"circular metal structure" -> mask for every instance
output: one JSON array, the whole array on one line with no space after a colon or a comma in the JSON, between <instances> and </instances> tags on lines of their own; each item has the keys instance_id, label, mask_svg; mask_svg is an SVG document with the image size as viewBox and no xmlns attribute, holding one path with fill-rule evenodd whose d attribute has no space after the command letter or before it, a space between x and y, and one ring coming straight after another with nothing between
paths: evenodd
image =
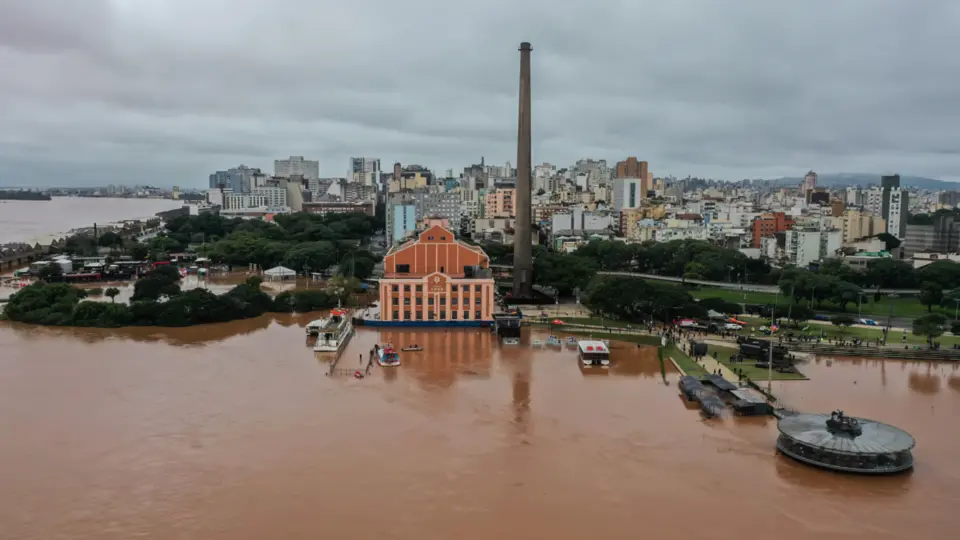
<instances>
[{"instance_id":1,"label":"circular metal structure","mask_svg":"<svg viewBox=\"0 0 960 540\"><path fill-rule=\"evenodd\" d=\"M785 416L777 423L780 434L777 441L777 450L794 459L812 465L836 471L863 474L891 474L908 470L914 465L911 451L915 444L913 437L896 427L866 419L846 416L841 410L828 414L800 414Z\"/></svg>"}]
</instances>

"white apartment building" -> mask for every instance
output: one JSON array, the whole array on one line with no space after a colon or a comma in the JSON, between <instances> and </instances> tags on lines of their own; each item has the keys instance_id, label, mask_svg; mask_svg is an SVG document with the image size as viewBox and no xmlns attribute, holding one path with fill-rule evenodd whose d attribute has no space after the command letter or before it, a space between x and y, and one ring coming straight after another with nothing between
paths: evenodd
<instances>
[{"instance_id":1,"label":"white apartment building","mask_svg":"<svg viewBox=\"0 0 960 540\"><path fill-rule=\"evenodd\" d=\"M654 241L659 242L669 242L675 240L707 240L709 235L707 228L702 226L693 226L689 227L666 227L655 230L653 234Z\"/></svg>"},{"instance_id":2,"label":"white apartment building","mask_svg":"<svg viewBox=\"0 0 960 540\"><path fill-rule=\"evenodd\" d=\"M223 198L222 210L227 211L245 210L255 208L267 208L267 201L264 195L238 193L224 193Z\"/></svg>"},{"instance_id":3,"label":"white apartment building","mask_svg":"<svg viewBox=\"0 0 960 540\"><path fill-rule=\"evenodd\" d=\"M887 220L887 232L899 239L905 238L906 234L907 200L907 194L902 188L898 187L888 189L888 200L886 206L887 214L882 216Z\"/></svg>"},{"instance_id":4,"label":"white apartment building","mask_svg":"<svg viewBox=\"0 0 960 540\"><path fill-rule=\"evenodd\" d=\"M614 211L619 212L625 209L640 208L643 198L643 180L636 178L617 178L613 180L613 207Z\"/></svg>"},{"instance_id":5,"label":"white apartment building","mask_svg":"<svg viewBox=\"0 0 960 540\"><path fill-rule=\"evenodd\" d=\"M288 159L274 161L274 175L278 177L289 178L295 175L299 175L308 180L314 180L319 178L319 161L305 160L303 156L292 156Z\"/></svg>"},{"instance_id":6,"label":"white apartment building","mask_svg":"<svg viewBox=\"0 0 960 540\"><path fill-rule=\"evenodd\" d=\"M842 231L838 230L826 231L796 228L786 231L786 241L785 254L789 261L799 267L807 267L810 263L837 256L835 252L842 247Z\"/></svg>"},{"instance_id":7,"label":"white apartment building","mask_svg":"<svg viewBox=\"0 0 960 540\"><path fill-rule=\"evenodd\" d=\"M272 186L265 186L254 188L252 195L263 197L264 206L275 208L288 206L287 190L286 187Z\"/></svg>"}]
</instances>

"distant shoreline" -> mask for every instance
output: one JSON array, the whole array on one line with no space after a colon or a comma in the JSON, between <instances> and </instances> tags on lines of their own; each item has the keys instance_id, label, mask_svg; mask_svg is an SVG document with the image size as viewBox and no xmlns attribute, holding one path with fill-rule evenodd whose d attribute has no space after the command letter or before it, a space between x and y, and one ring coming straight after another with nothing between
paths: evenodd
<instances>
[{"instance_id":1,"label":"distant shoreline","mask_svg":"<svg viewBox=\"0 0 960 540\"><path fill-rule=\"evenodd\" d=\"M25 201L51 201L52 197L46 193L31 191L18 191L0 190L0 200Z\"/></svg>"}]
</instances>

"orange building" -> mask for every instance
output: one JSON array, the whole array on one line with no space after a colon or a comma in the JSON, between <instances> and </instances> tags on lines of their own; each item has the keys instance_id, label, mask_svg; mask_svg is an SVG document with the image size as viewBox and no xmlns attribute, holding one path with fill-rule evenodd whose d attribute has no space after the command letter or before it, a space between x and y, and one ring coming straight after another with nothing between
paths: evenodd
<instances>
[{"instance_id":1,"label":"orange building","mask_svg":"<svg viewBox=\"0 0 960 540\"><path fill-rule=\"evenodd\" d=\"M796 222L792 217L788 216L783 212L775 212L771 214L764 214L755 218L752 224L752 247L760 247L762 237L792 229Z\"/></svg>"},{"instance_id":2,"label":"orange building","mask_svg":"<svg viewBox=\"0 0 960 540\"><path fill-rule=\"evenodd\" d=\"M495 305L494 297L495 283L489 268L489 258L481 248L457 241L450 230L435 224L421 232L416 239L393 248L384 258L384 276L380 281L380 326L482 326L492 324Z\"/></svg>"},{"instance_id":3,"label":"orange building","mask_svg":"<svg viewBox=\"0 0 960 540\"><path fill-rule=\"evenodd\" d=\"M486 213L486 217L515 217L514 204L516 190L512 188L500 188L487 194L485 199Z\"/></svg>"}]
</instances>

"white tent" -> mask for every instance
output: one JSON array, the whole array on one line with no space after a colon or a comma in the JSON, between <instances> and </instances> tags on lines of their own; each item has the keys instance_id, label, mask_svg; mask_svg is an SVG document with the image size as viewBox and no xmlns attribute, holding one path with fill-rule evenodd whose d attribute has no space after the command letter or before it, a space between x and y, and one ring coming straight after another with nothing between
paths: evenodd
<instances>
[{"instance_id":1,"label":"white tent","mask_svg":"<svg viewBox=\"0 0 960 540\"><path fill-rule=\"evenodd\" d=\"M297 275L295 271L282 266L278 266L264 271L264 275L271 280L275 279L282 280L289 278L295 279Z\"/></svg>"}]
</instances>

